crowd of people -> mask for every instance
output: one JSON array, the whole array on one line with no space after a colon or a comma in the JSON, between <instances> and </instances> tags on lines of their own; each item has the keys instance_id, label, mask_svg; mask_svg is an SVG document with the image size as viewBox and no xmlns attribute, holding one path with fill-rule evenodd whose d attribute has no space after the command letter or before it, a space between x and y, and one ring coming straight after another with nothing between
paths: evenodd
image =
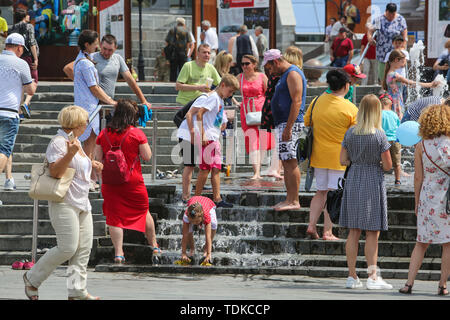
<instances>
[{"instance_id":1,"label":"crowd of people","mask_svg":"<svg viewBox=\"0 0 450 320\"><path fill-rule=\"evenodd\" d=\"M357 108L353 92L356 83L367 78L357 65L351 64L353 46L345 28L354 29L357 13L351 1L345 1L347 16L336 22L341 24L331 46L330 59L335 67L326 74L328 89L307 105L307 81L303 71L303 52L294 46L285 50L269 49L260 29L255 43L244 25L230 41L228 51L217 52L217 37L208 21L202 21L203 36L193 60L188 61L193 51L193 36L187 31L184 19L177 19L176 26L168 32L163 53L170 64L161 60L161 65L170 66L170 80L175 82L178 106L191 105L177 131L184 165L182 180L183 221L180 264L192 263L195 250L193 235L194 226L206 229L202 265L212 265L212 244L218 225L215 209L233 207L220 195L220 172L222 165L220 135L238 115L225 111L226 105L239 104L245 149L253 167L252 181L261 179L261 151L273 150L268 175L285 181L286 199L272 207L276 211L299 210L300 170L297 144L306 127L314 128L313 145L309 166L313 168L317 189L310 206L310 219L306 233L313 239L337 240L325 204L328 192L336 189L347 168L348 174L343 195L339 225L350 230L345 246L348 270L346 288L359 288L363 286L356 273L356 262L361 234L365 232L365 252L368 268L367 289L393 289L377 272L378 240L380 232L388 230L387 197L384 173L394 167L395 184L399 184L401 175L400 148L395 139L397 127L406 119L419 121L422 142L415 146L415 173L414 180L418 234L417 243L411 258L408 280L400 293L411 293L414 280L430 243L442 244L442 266L438 294L448 295L447 282L450 271L450 228L445 198L448 192L450 161L448 150L450 146L450 98L425 97L406 107L403 86L413 84L402 75L407 57L402 49L406 38L406 25L391 3L375 25L380 26L375 50L378 67L368 62L370 69L377 69L384 91L364 96ZM144 233L154 255L163 254L156 240L155 223L150 213L148 196L142 174L140 159L147 161L153 156L146 135L137 126L141 107L131 100L113 100L118 73L122 75L145 109L151 107L119 54L114 54L118 44L113 35L105 35L100 42L98 32L85 29L78 38L79 53L73 62L64 67L65 74L74 81L74 105L63 108L57 117L61 127L48 145L46 156L51 176L59 179L69 167L75 169L75 175L63 203L49 202L49 215L57 237L57 245L46 253L23 277L27 297L33 301L39 298L38 289L58 265L68 260L70 269L80 281L68 287L68 298L75 300L98 300L87 289L86 271L92 244L93 228L89 192L96 189L98 180L102 180L103 211L115 251L113 262L122 265L126 260L123 245L123 229L129 229ZM5 49L0 56L0 67L9 78L0 90L0 172L8 165L18 130L23 90L29 98L35 93L38 79L31 76L38 59L20 59L27 45L23 36L13 32L5 40ZM114 108L106 128L100 129L98 116L88 120L100 102ZM205 183L211 173L213 199L202 196ZM199 169L194 197L190 195L192 175L196 165ZM317 223L323 211L325 217L322 238L318 234ZM369 24L366 45L373 45L373 29ZM420 83L422 87L435 87L436 82ZM241 103L232 95L240 91ZM116 168L107 159L123 164ZM445 71L438 62L436 70Z\"/></svg>"}]
</instances>

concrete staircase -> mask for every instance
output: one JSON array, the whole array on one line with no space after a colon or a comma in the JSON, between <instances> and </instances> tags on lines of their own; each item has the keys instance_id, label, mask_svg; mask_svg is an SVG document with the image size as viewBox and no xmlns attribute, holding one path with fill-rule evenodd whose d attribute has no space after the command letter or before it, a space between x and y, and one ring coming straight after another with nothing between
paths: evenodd
<instances>
[{"instance_id":1,"label":"concrete staircase","mask_svg":"<svg viewBox=\"0 0 450 320\"><path fill-rule=\"evenodd\" d=\"M151 212L156 222L158 242L165 254L155 261L142 233L125 231L125 249L127 260L133 265L123 266L109 266L114 252L102 212L102 199L100 193L90 193L94 220L94 241L90 264L101 271L115 271L188 272L305 274L315 276L343 276L345 272L345 258L344 241L326 241L305 239L311 193L300 193L303 209L297 212L277 213L269 208L285 197L283 182L263 181L257 186L248 183L247 177L251 170L247 161L232 178L223 177L222 192L224 198L236 205L233 209L218 209L219 229L214 244L214 258L215 268L201 268L193 266L188 269L172 265L180 253L182 206L179 207L181 178L150 181L151 164L142 164L150 199ZM32 102L32 119L26 119L21 124L14 151L13 170L16 176L30 172L32 163L42 162L48 142L58 128L56 117L61 108L73 102L73 85L69 83L50 83L40 82L38 90ZM403 193L392 189L389 195L389 215L390 231L382 233L380 240L380 267L385 278L406 276L409 259L415 241L415 221L412 190L406 188ZM0 189L0 197L4 205L0 207L0 265L8 265L21 258L30 258L33 204L27 193L27 182L23 181L17 191L5 192ZM170 151L177 145L177 139L170 138L175 127L172 121L173 112L158 112L157 167L162 171L179 168L170 160ZM149 83L140 83L143 92L154 106L175 105L176 92L173 84ZM48 216L47 202L40 202L40 212L38 249L51 248L57 243ZM435 279L439 273L440 255L439 247L433 247L428 251L422 272L418 275L423 279ZM116 98L136 98L125 84L118 83ZM357 102L364 94L378 92L378 87L357 87ZM308 88L307 104L315 96L323 92L325 88ZM335 234L346 239L346 230L336 227ZM152 122L144 130L151 143L152 133ZM358 268L365 268L362 250L358 262ZM198 242L203 244L203 235Z\"/></svg>"},{"instance_id":2,"label":"concrete staircase","mask_svg":"<svg viewBox=\"0 0 450 320\"><path fill-rule=\"evenodd\" d=\"M144 70L146 81L154 81L154 75L155 58L160 54L161 50L165 45L165 39L169 29L174 27L176 22L176 18L181 17L185 19L188 30L192 30L192 16L188 15L179 15L167 13L160 13L156 14L146 13L142 17L142 28L143 52L145 69ZM132 37L132 59L134 68L137 70L139 53L139 17L137 13L132 13L131 19Z\"/></svg>"}]
</instances>

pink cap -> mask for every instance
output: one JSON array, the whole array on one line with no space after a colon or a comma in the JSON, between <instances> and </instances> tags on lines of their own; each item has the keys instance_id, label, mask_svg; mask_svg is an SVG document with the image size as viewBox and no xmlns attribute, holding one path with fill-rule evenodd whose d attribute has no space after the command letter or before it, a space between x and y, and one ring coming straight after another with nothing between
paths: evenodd
<instances>
[{"instance_id":1,"label":"pink cap","mask_svg":"<svg viewBox=\"0 0 450 320\"><path fill-rule=\"evenodd\" d=\"M278 59L282 57L281 51L277 49L270 49L264 53L264 59L262 65L263 67L267 62L272 61Z\"/></svg>"}]
</instances>

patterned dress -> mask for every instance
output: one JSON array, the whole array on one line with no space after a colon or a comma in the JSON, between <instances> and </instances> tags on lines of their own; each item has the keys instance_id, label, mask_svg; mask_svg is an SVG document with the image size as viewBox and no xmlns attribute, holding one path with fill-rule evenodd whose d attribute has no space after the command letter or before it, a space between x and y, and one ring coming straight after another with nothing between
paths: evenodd
<instances>
[{"instance_id":1,"label":"patterned dress","mask_svg":"<svg viewBox=\"0 0 450 320\"><path fill-rule=\"evenodd\" d=\"M450 242L450 216L446 214L446 195L449 184L450 177L438 168L432 163L423 151L422 158L424 176L418 205L417 224L417 242L441 244ZM426 151L433 161L441 168L447 172L450 172L450 138L446 136L439 136L441 137L423 141Z\"/></svg>"},{"instance_id":2,"label":"patterned dress","mask_svg":"<svg viewBox=\"0 0 450 320\"><path fill-rule=\"evenodd\" d=\"M387 197L383 171L380 165L381 157L382 153L389 150L390 145L385 134L382 130L376 130L375 134L363 135L357 135L353 133L353 127L346 132L342 145L347 150L349 159L352 163L348 173L343 194L339 224L344 227L352 229L357 229L375 231L388 230L387 207Z\"/></svg>"},{"instance_id":3,"label":"patterned dress","mask_svg":"<svg viewBox=\"0 0 450 320\"><path fill-rule=\"evenodd\" d=\"M398 74L397 72L389 72L386 76L386 83L388 91L388 92L391 96L393 100L392 109L400 118L400 114L403 114L404 104L402 92L402 83L398 81L396 81Z\"/></svg>"},{"instance_id":4,"label":"patterned dress","mask_svg":"<svg viewBox=\"0 0 450 320\"><path fill-rule=\"evenodd\" d=\"M405 18L398 14L396 18L392 21L389 21L384 14L375 19L374 24L378 32L376 39L376 57L379 62L384 62L387 54L393 50L392 39L396 36L401 34L407 28L407 24Z\"/></svg>"}]
</instances>

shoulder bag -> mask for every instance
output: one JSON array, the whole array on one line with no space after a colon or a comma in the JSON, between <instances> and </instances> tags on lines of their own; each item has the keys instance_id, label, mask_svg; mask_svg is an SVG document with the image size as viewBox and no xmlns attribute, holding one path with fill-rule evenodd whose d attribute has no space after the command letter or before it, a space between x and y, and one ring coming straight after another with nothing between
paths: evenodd
<instances>
[{"instance_id":1,"label":"shoulder bag","mask_svg":"<svg viewBox=\"0 0 450 320\"><path fill-rule=\"evenodd\" d=\"M432 159L428 154L425 147L424 141L422 139L422 145L424 152L429 160L439 169L443 172L448 176L450 177L450 174L435 163ZM449 181L449 185L447 189L446 198L446 214L449 215L450 215L450 179Z\"/></svg>"},{"instance_id":2,"label":"shoulder bag","mask_svg":"<svg viewBox=\"0 0 450 320\"><path fill-rule=\"evenodd\" d=\"M262 112L260 111L256 111L256 109L254 101L254 97L250 97L247 102L247 106L246 107L243 101L243 105L245 114L246 124L249 126L257 126L261 125ZM242 73L241 78L241 89L242 97L244 97L243 91L242 88L244 76ZM251 109L250 104L253 104L253 112Z\"/></svg>"},{"instance_id":3,"label":"shoulder bag","mask_svg":"<svg viewBox=\"0 0 450 320\"><path fill-rule=\"evenodd\" d=\"M46 200L56 202L62 202L72 182L76 170L72 168L67 168L63 176L58 179L51 176L50 173L48 160L45 157L44 162L45 163L32 165L31 176L31 181L29 193L30 198L37 200Z\"/></svg>"},{"instance_id":4,"label":"shoulder bag","mask_svg":"<svg viewBox=\"0 0 450 320\"><path fill-rule=\"evenodd\" d=\"M331 221L335 224L339 222L340 213L342 200L345 184L349 169L351 167L351 163L346 169L343 178L339 178L338 183L338 189L330 191L328 191L327 196L326 207L330 217Z\"/></svg>"}]
</instances>

